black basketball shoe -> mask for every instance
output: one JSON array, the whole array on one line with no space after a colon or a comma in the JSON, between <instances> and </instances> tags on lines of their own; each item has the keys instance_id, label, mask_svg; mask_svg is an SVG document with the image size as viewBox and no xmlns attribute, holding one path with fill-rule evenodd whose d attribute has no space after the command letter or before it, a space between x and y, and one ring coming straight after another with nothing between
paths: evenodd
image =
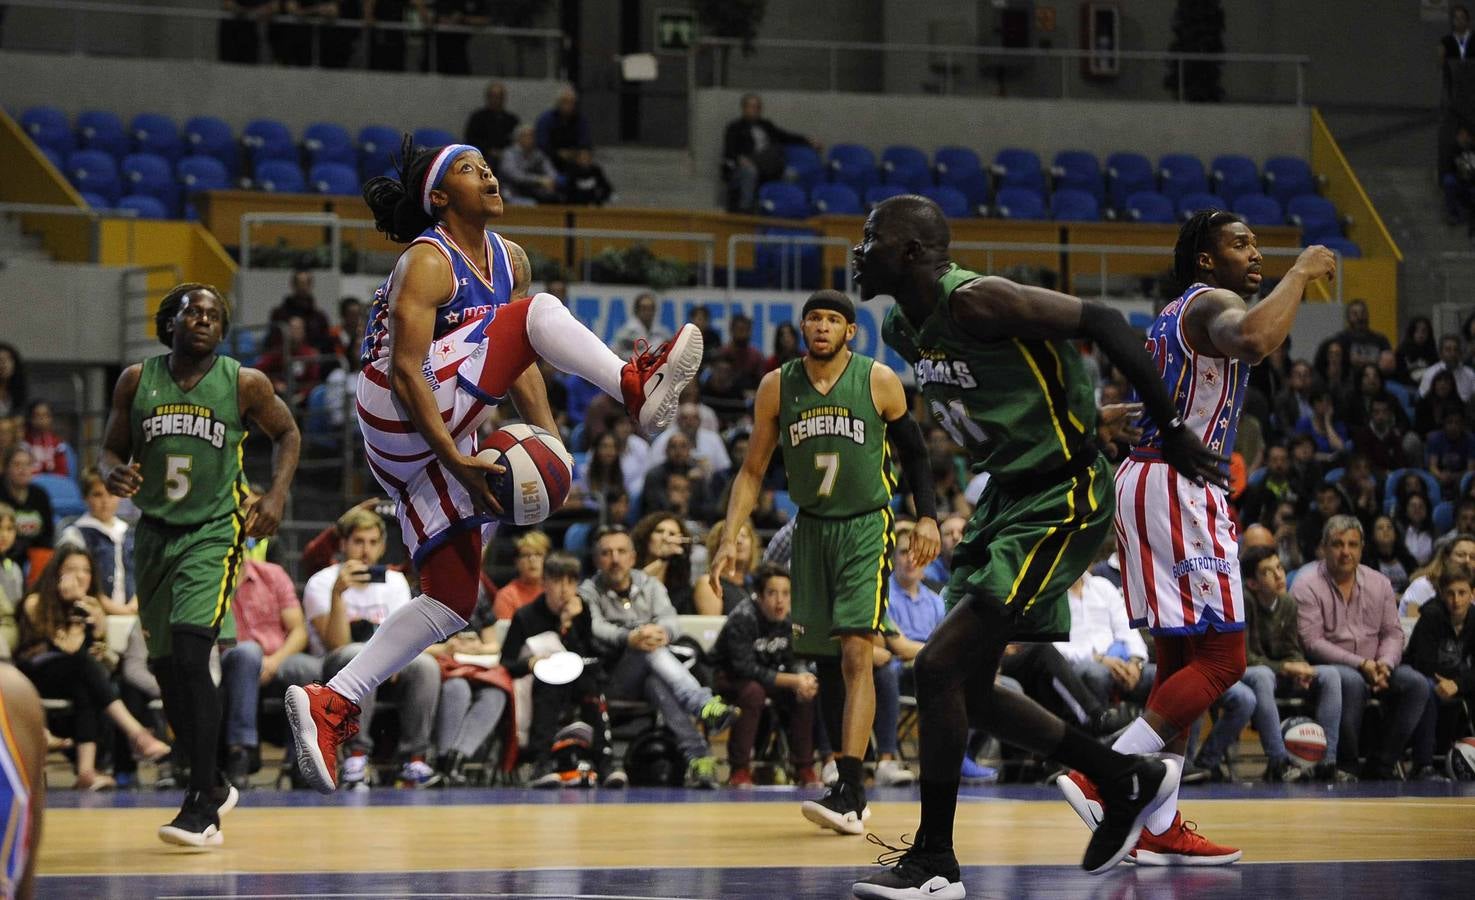
<instances>
[{"instance_id":1,"label":"black basketball shoe","mask_svg":"<svg viewBox=\"0 0 1475 900\"><path fill-rule=\"evenodd\" d=\"M1103 816L1092 836L1082 862L1082 868L1091 874L1099 874L1115 866L1135 847L1147 816L1169 796L1180 775L1181 767L1176 760L1138 756L1132 766L1122 776L1097 786L1102 800Z\"/></svg>"},{"instance_id":2,"label":"black basketball shoe","mask_svg":"<svg viewBox=\"0 0 1475 900\"><path fill-rule=\"evenodd\" d=\"M160 839L166 843L184 846L203 847L220 846L223 842L217 809L220 803L209 792L191 791L186 793L181 810L169 824L161 827L158 832Z\"/></svg>"},{"instance_id":3,"label":"black basketball shoe","mask_svg":"<svg viewBox=\"0 0 1475 900\"><path fill-rule=\"evenodd\" d=\"M857 835L864 833L864 822L870 815L863 788L840 781L826 789L825 793L817 800L806 800L801 805L801 811L809 821L842 834Z\"/></svg>"},{"instance_id":4,"label":"black basketball shoe","mask_svg":"<svg viewBox=\"0 0 1475 900\"><path fill-rule=\"evenodd\" d=\"M930 850L923 839L910 844L904 834L901 840L903 847L892 847L872 834L867 834L866 839L886 850L877 859L877 864L891 867L871 877L855 883L852 889L855 896L864 900L959 900L966 896L955 854L951 848Z\"/></svg>"}]
</instances>

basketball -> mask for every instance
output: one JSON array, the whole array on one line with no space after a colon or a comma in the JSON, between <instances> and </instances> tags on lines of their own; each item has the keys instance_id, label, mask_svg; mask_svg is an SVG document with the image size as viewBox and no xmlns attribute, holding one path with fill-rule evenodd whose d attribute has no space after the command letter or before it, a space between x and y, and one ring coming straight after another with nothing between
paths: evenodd
<instances>
[{"instance_id":1,"label":"basketball","mask_svg":"<svg viewBox=\"0 0 1475 900\"><path fill-rule=\"evenodd\" d=\"M563 504L570 490L573 475L571 458L559 438L536 426L520 423L501 427L485 441L476 458L502 465L505 471L487 476L492 493L502 508L501 521L517 525L534 525L542 522Z\"/></svg>"},{"instance_id":2,"label":"basketball","mask_svg":"<svg viewBox=\"0 0 1475 900\"><path fill-rule=\"evenodd\" d=\"M1448 755L1448 772L1455 781L1475 781L1475 737L1464 737L1455 741L1452 745Z\"/></svg>"},{"instance_id":3,"label":"basketball","mask_svg":"<svg viewBox=\"0 0 1475 900\"><path fill-rule=\"evenodd\" d=\"M1322 762L1326 754L1326 736L1322 726L1307 717L1292 717L1282 723L1283 741L1293 764L1302 769L1310 768Z\"/></svg>"}]
</instances>

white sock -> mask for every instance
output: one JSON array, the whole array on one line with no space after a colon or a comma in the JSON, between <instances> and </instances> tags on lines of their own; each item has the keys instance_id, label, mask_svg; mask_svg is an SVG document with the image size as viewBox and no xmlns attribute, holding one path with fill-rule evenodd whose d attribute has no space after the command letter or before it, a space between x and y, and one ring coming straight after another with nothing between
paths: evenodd
<instances>
[{"instance_id":1,"label":"white sock","mask_svg":"<svg viewBox=\"0 0 1475 900\"><path fill-rule=\"evenodd\" d=\"M468 623L449 608L425 594L421 594L386 618L360 652L330 680L327 687L356 703L376 690L379 685L397 673L428 647L460 631Z\"/></svg>"},{"instance_id":2,"label":"white sock","mask_svg":"<svg viewBox=\"0 0 1475 900\"><path fill-rule=\"evenodd\" d=\"M1143 754L1160 752L1165 745L1164 741L1143 718L1139 717L1128 726L1112 745L1112 749L1123 754Z\"/></svg>"},{"instance_id":3,"label":"white sock","mask_svg":"<svg viewBox=\"0 0 1475 900\"><path fill-rule=\"evenodd\" d=\"M1172 792L1157 809L1151 812L1145 821L1144 826L1145 830L1154 835L1159 835L1166 831L1173 823L1178 811L1179 790L1181 785L1181 774L1184 757L1179 754L1163 754L1163 758L1176 760L1179 764L1180 777L1174 779Z\"/></svg>"},{"instance_id":4,"label":"white sock","mask_svg":"<svg viewBox=\"0 0 1475 900\"><path fill-rule=\"evenodd\" d=\"M582 323L574 317L562 303L551 294L540 293L532 297L526 319L527 337L535 353L561 371L582 377L610 396L622 402L621 375L625 363Z\"/></svg>"}]
</instances>

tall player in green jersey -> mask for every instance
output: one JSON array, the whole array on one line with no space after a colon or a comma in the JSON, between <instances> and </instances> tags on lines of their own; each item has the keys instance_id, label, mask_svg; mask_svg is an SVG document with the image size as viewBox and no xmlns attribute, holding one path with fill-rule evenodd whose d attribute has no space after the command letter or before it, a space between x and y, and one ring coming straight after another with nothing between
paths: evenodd
<instances>
[{"instance_id":1,"label":"tall player in green jersey","mask_svg":"<svg viewBox=\"0 0 1475 900\"><path fill-rule=\"evenodd\" d=\"M179 284L162 299L155 321L159 338L171 351L126 368L116 385L99 468L112 494L131 498L142 513L134 544L141 621L151 670L158 679L168 721L190 763L190 781L180 813L158 833L168 843L205 847L223 843L218 817L235 805L235 788L221 784L216 770L222 701L208 670L211 649L228 615L248 537L263 538L276 532L299 455L300 438L291 414L264 374L215 352L229 325L229 307L218 291L206 284ZM249 419L275 444L274 474L269 490L253 503L248 500L242 448Z\"/></svg>"},{"instance_id":2,"label":"tall player in green jersey","mask_svg":"<svg viewBox=\"0 0 1475 900\"><path fill-rule=\"evenodd\" d=\"M847 834L862 834L867 811L861 766L874 720L873 645L885 627L893 542L891 503L894 482L887 441L895 441L917 505L918 523L911 548L912 561L925 568L940 547L929 463L919 426L909 413L902 385L894 372L847 347L856 332L854 303L842 293L822 289L805 301L801 324L807 354L764 376L755 399L754 426L743 466L732 483L724 535L737 535L752 509L776 444L781 448L791 497L800 509L793 540L792 577L796 653L819 659L822 702L828 715L840 709L838 778L821 799L802 803L803 814L816 824ZM710 568L714 591L735 557L732 539L724 539Z\"/></svg>"},{"instance_id":3,"label":"tall player in green jersey","mask_svg":"<svg viewBox=\"0 0 1475 900\"><path fill-rule=\"evenodd\" d=\"M886 200L872 211L853 257L863 299L889 294L897 300L883 327L883 337L912 367L928 410L991 478L956 549L945 599L950 610L917 658L915 669L920 720L922 817L913 846L888 860L893 867L853 886L859 898L955 898L965 895L951 841L961 762L969 725L1078 769L1087 764L1100 774L1105 817L1088 845L1082 866L1095 874L1116 865L1134 845L1147 813L1171 791L1170 762L1115 753L1021 694L995 688L994 680L1004 649L1011 640L1058 641L1069 629L1067 587L1078 578L1113 525L1112 473L1093 442L1096 413L1091 387L1070 338L1090 338L1136 388L1154 422L1166 422L1163 452L1165 460L1194 481L1221 480L1220 459L1183 427L1140 335L1106 305L963 270L949 260L950 229L936 203L913 195Z\"/></svg>"}]
</instances>

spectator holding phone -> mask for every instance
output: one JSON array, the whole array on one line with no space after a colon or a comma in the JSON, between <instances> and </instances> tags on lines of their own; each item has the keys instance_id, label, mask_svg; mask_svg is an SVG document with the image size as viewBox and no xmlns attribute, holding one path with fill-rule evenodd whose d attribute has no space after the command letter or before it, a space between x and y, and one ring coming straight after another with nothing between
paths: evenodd
<instances>
[{"instance_id":1,"label":"spectator holding phone","mask_svg":"<svg viewBox=\"0 0 1475 900\"><path fill-rule=\"evenodd\" d=\"M326 683L363 650L365 643L381 623L413 598L405 575L379 564L385 550L386 527L380 515L360 505L339 519L338 531L344 560L319 571L307 582L303 597L304 611L310 625L309 644L313 653L324 657L323 679ZM405 786L426 787L439 781L427 759L440 686L440 667L432 656L422 653L378 690L387 697L394 697L399 706L401 731L399 753L403 760L398 781ZM368 786L368 758L372 750L371 731L375 694L369 693L362 698L359 734L346 745L349 755L343 762L339 784L347 790L365 790Z\"/></svg>"}]
</instances>

